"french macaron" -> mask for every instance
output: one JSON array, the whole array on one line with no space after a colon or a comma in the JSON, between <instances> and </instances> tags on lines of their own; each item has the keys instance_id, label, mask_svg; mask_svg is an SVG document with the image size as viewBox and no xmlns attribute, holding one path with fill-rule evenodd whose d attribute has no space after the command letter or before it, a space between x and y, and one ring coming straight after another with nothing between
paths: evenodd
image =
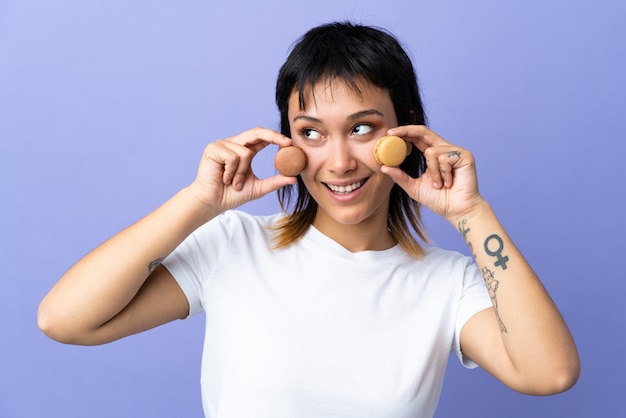
<instances>
[{"instance_id":1,"label":"french macaron","mask_svg":"<svg viewBox=\"0 0 626 418\"><path fill-rule=\"evenodd\" d=\"M393 167L397 167L404 161L410 150L409 145L400 137L391 135L387 135L380 138L377 142L374 149L374 156L379 164Z\"/></svg>"},{"instance_id":2,"label":"french macaron","mask_svg":"<svg viewBox=\"0 0 626 418\"><path fill-rule=\"evenodd\" d=\"M276 154L274 160L274 164L278 172L286 176L292 177L296 176L302 172L306 165L306 155L301 148L292 145L292 146L281 147Z\"/></svg>"}]
</instances>

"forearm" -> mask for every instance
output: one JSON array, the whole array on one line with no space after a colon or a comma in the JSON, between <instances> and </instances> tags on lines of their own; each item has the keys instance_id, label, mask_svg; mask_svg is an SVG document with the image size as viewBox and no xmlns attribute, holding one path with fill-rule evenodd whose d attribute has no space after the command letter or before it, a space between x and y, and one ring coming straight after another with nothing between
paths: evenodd
<instances>
[{"instance_id":1,"label":"forearm","mask_svg":"<svg viewBox=\"0 0 626 418\"><path fill-rule=\"evenodd\" d=\"M62 333L84 334L94 331L112 318L125 308L135 296L151 272L160 262L166 256L192 232L203 223L217 214L205 213L203 208L189 189L184 189L149 215L114 236L89 253L66 272L41 303L39 313L40 327L47 328L54 327Z\"/></svg>"},{"instance_id":2,"label":"forearm","mask_svg":"<svg viewBox=\"0 0 626 418\"><path fill-rule=\"evenodd\" d=\"M510 365L516 372L526 376L536 377L557 375L566 370L572 371L577 375L578 359L574 342L566 324L549 295L534 272L510 238L487 203L483 202L478 208L467 215L453 221L474 255L490 295L502 342L510 361Z\"/></svg>"}]
</instances>

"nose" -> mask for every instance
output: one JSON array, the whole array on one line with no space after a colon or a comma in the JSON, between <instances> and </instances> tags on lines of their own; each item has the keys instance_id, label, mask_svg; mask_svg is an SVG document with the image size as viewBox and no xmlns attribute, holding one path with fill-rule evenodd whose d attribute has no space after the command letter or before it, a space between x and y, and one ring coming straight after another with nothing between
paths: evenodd
<instances>
[{"instance_id":1,"label":"nose","mask_svg":"<svg viewBox=\"0 0 626 418\"><path fill-rule=\"evenodd\" d=\"M328 142L327 167L333 172L337 174L343 174L356 169L357 162L348 142L345 138L333 138Z\"/></svg>"}]
</instances>

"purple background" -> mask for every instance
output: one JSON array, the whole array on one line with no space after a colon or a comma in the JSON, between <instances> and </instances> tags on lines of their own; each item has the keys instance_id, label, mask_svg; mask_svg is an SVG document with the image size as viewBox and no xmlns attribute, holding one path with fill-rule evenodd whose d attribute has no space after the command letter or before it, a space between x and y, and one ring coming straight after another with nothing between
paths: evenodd
<instances>
[{"instance_id":1,"label":"purple background","mask_svg":"<svg viewBox=\"0 0 626 418\"><path fill-rule=\"evenodd\" d=\"M102 347L68 347L47 339L36 328L36 309L40 300L62 273L84 253L151 210L193 179L204 144L258 125L277 128L278 115L273 104L275 75L293 41L310 27L330 20L350 19L391 29L405 44L416 63L432 127L449 140L474 151L478 164L481 189L539 274L564 314L578 343L582 362L581 380L573 390L559 396L543 398L520 395L504 387L482 371L467 371L451 360L437 417L626 417L625 317L625 175L622 167L626 157L626 2L616 1L382 1L250 2L172 1L40 2L29 0L0 1L0 196L1 247L0 316L0 417L201 417L199 377L203 324L202 315ZM436 244L466 252L464 244L450 225L427 214L428 227ZM260 154L254 163L260 177L273 173L272 151ZM274 212L277 208L273 194L246 207L254 213Z\"/></svg>"}]
</instances>

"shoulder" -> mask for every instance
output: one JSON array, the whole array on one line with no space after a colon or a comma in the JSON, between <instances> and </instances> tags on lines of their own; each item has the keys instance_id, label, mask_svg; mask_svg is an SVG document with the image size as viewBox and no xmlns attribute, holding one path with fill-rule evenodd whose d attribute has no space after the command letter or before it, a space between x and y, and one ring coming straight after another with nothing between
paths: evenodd
<instances>
[{"instance_id":1,"label":"shoulder","mask_svg":"<svg viewBox=\"0 0 626 418\"><path fill-rule=\"evenodd\" d=\"M214 218L197 229L186 241L196 242L203 247L209 246L213 248L217 246L222 249L245 246L257 246L259 245L271 247L271 243L274 232L272 228L280 218L285 215L279 213L270 215L253 215L240 210L229 210Z\"/></svg>"},{"instance_id":2,"label":"shoulder","mask_svg":"<svg viewBox=\"0 0 626 418\"><path fill-rule=\"evenodd\" d=\"M250 229L261 228L269 228L275 225L278 220L282 218L285 214L278 213L267 215L254 215L241 210L230 210L223 213L221 217L231 223L241 225L241 227Z\"/></svg>"},{"instance_id":3,"label":"shoulder","mask_svg":"<svg viewBox=\"0 0 626 418\"><path fill-rule=\"evenodd\" d=\"M424 254L423 258L419 260L423 265L431 266L435 268L457 269L458 268L465 269L474 263L473 258L457 251L444 249L437 247L424 247Z\"/></svg>"},{"instance_id":4,"label":"shoulder","mask_svg":"<svg viewBox=\"0 0 626 418\"><path fill-rule=\"evenodd\" d=\"M228 210L208 222L199 228L197 232L202 233L206 233L210 231L221 230L229 235L233 235L239 231L244 231L248 233L261 232L268 230L284 215L280 214L264 215L253 215L241 210Z\"/></svg>"},{"instance_id":5,"label":"shoulder","mask_svg":"<svg viewBox=\"0 0 626 418\"><path fill-rule=\"evenodd\" d=\"M419 262L419 271L436 282L438 286L448 286L453 289L461 295L471 288L480 288L484 287L482 277L478 268L473 258L457 251L443 249L435 247L425 247L424 256Z\"/></svg>"},{"instance_id":6,"label":"shoulder","mask_svg":"<svg viewBox=\"0 0 626 418\"><path fill-rule=\"evenodd\" d=\"M238 209L233 209L225 212L218 217L224 222L229 222L235 224L239 224L244 227L253 228L261 227L262 228L270 227L275 224L278 219L282 218L285 214L278 213L267 215L254 215Z\"/></svg>"}]
</instances>

